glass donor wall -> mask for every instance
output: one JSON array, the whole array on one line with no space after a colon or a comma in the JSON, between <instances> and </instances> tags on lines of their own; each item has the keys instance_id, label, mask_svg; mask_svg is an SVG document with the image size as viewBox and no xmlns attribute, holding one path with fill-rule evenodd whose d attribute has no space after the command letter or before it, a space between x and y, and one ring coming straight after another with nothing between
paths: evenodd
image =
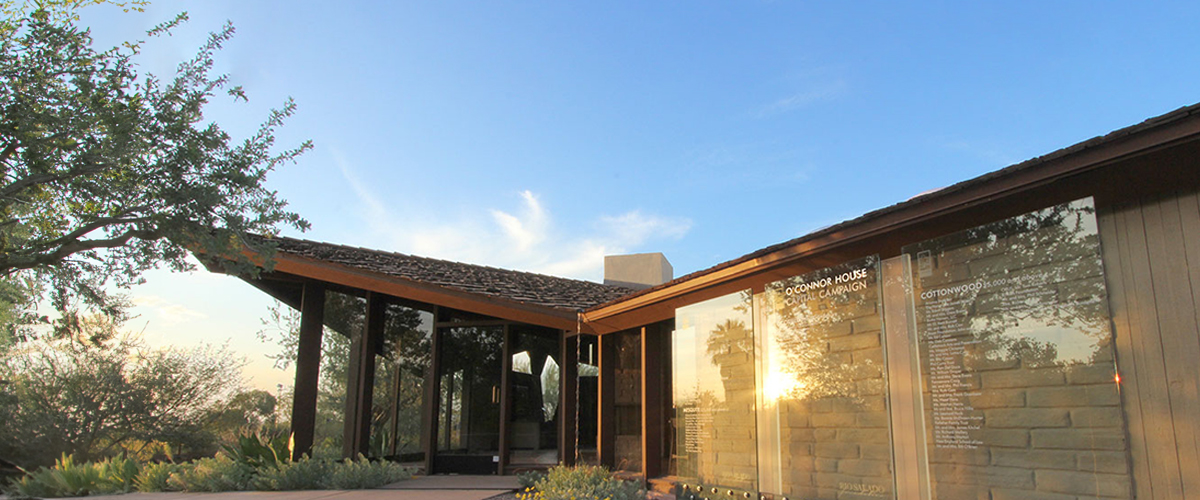
<instances>
[{"instance_id":1,"label":"glass donor wall","mask_svg":"<svg viewBox=\"0 0 1200 500\"><path fill-rule=\"evenodd\" d=\"M672 361L676 435L672 457L683 500L912 498L929 499L1054 499L1131 498L1131 479L1094 206L1087 198L905 247L901 255L885 262L868 257L767 284L761 293L739 292L677 309ZM895 429L891 412L889 400L897 407L917 408L917 424ZM886 373L911 373L911 379L889 386ZM924 444L919 453L894 448L893 442ZM896 310L887 315L898 324L884 325L884 301ZM911 270L888 275L885 287L880 268ZM896 482L897 470L921 480ZM913 355L888 359L898 349Z\"/></svg>"}]
</instances>

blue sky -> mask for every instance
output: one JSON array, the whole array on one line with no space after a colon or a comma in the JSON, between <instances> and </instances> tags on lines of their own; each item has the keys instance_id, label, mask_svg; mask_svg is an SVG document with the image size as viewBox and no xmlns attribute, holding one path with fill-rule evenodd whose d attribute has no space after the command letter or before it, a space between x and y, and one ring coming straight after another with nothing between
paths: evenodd
<instances>
[{"instance_id":1,"label":"blue sky","mask_svg":"<svg viewBox=\"0 0 1200 500\"><path fill-rule=\"evenodd\" d=\"M201 2L156 1L143 13L126 13L107 5L82 11L100 46L115 45L186 9L192 20L168 38L149 41L141 69L165 76L228 19L238 33L219 55L217 69L247 89L249 104L214 99L208 116L239 137L252 132L272 108L293 96L300 109L278 135L281 147L312 139L314 150L274 174L268 183L314 224L311 232L292 236L594 280L600 279L603 254L664 251L679 276L956 182L1200 101L1200 31L1193 26L1200 13L1197 2L1125 3L1067 2L922 3L850 2L240 2L213 0ZM141 316L130 325L155 343L230 342L255 362L248 372L263 388L289 382L289 374L270 370L262 355L274 349L254 339L270 300L241 281L201 272L190 275L150 274L150 283L132 291Z\"/></svg>"}]
</instances>

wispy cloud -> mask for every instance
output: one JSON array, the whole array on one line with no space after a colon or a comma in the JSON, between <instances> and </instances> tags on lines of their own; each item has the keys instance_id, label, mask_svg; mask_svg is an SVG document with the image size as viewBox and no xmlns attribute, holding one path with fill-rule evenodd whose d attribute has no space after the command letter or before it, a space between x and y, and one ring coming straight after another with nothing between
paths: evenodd
<instances>
[{"instance_id":1,"label":"wispy cloud","mask_svg":"<svg viewBox=\"0 0 1200 500\"><path fill-rule=\"evenodd\" d=\"M156 295L145 295L132 298L133 306L154 314L154 318L146 318L152 320L156 318L162 322L164 326L171 326L183 324L189 321L206 318L205 314L177 303L172 302Z\"/></svg>"},{"instance_id":2,"label":"wispy cloud","mask_svg":"<svg viewBox=\"0 0 1200 500\"><path fill-rule=\"evenodd\" d=\"M832 81L821 83L786 96L760 108L755 115L761 118L801 109L816 103L832 100L842 96L847 92L847 84L841 79Z\"/></svg>"},{"instance_id":3,"label":"wispy cloud","mask_svg":"<svg viewBox=\"0 0 1200 500\"><path fill-rule=\"evenodd\" d=\"M372 234L362 244L403 253L592 280L602 279L603 256L638 251L649 251L644 247L657 241L676 240L685 236L692 226L691 219L648 214L636 209L615 215L599 213L591 223L568 225L587 228L583 234L564 230L556 226L552 211L533 191L516 192L517 206L505 208L482 208L454 218L443 213L407 213L386 205L372 189L359 181L350 164L335 154L335 162L362 204L362 215Z\"/></svg>"}]
</instances>

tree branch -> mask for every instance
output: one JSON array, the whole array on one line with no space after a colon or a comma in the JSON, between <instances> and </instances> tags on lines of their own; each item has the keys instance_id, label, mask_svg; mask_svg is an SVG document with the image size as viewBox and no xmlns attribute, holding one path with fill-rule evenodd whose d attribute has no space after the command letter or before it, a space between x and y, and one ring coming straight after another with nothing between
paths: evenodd
<instances>
[{"instance_id":1,"label":"tree branch","mask_svg":"<svg viewBox=\"0 0 1200 500\"><path fill-rule=\"evenodd\" d=\"M108 167L104 164L91 164L60 174L36 174L16 180L0 189L0 198L10 198L31 186L64 180L89 174L99 172Z\"/></svg>"},{"instance_id":2,"label":"tree branch","mask_svg":"<svg viewBox=\"0 0 1200 500\"><path fill-rule=\"evenodd\" d=\"M65 243L52 252L29 256L27 260L19 259L15 260L10 259L6 262L0 262L0 272L9 272L15 270L31 269L36 267L53 265L76 253L95 249L112 248L123 246L133 239L152 240L160 239L165 236L161 231L131 229L117 237L97 240L75 241Z\"/></svg>"},{"instance_id":3,"label":"tree branch","mask_svg":"<svg viewBox=\"0 0 1200 500\"><path fill-rule=\"evenodd\" d=\"M36 243L31 243L31 248L35 249L43 249L65 244L71 241L75 241L93 231L107 226L123 224L133 224L150 221L150 217L127 218L115 217L102 217L67 234L49 241ZM125 211L125 213L130 213L146 207L136 207Z\"/></svg>"}]
</instances>

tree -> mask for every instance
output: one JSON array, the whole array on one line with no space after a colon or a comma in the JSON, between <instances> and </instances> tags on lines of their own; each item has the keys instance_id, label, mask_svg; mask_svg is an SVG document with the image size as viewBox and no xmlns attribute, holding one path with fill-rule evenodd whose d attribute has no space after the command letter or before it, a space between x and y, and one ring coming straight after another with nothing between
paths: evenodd
<instances>
[{"instance_id":1,"label":"tree","mask_svg":"<svg viewBox=\"0 0 1200 500\"><path fill-rule=\"evenodd\" d=\"M22 343L0 359L0 404L0 456L27 467L49 464L62 453L74 454L78 460L101 458L122 452L137 455L149 447L165 444L185 452L204 454L215 451L215 437L203 430L213 416L230 405L225 402L242 387L241 371L244 360L223 347L203 346L191 349L150 349L134 337L124 335L111 339L102 346L74 339L41 339Z\"/></svg>"},{"instance_id":2,"label":"tree","mask_svg":"<svg viewBox=\"0 0 1200 500\"><path fill-rule=\"evenodd\" d=\"M153 76L141 76L133 59L143 41L100 52L93 49L90 35L67 19L57 23L46 10L35 11L29 18L10 22L11 34L0 40L0 217L0 276L7 280L28 279L38 283L65 317L77 316L78 305L118 317L122 304L104 290L109 283L123 288L140 282L143 271L163 266L179 271L195 267L187 260L188 252L221 257L229 272L255 274L261 265L270 268L271 247L261 239L247 239L246 233L276 234L282 225L307 230L308 222L286 209L286 203L263 185L267 174L311 148L310 143L276 152L274 132L296 108L290 98L281 109L272 110L258 132L239 142L204 117L204 105L223 90L236 100L246 100L241 87L228 88L228 77L211 75L215 52L234 35L231 24L212 34L194 58L181 64L173 80L163 83ZM185 14L148 32L151 37L165 33L187 19Z\"/></svg>"}]
</instances>

